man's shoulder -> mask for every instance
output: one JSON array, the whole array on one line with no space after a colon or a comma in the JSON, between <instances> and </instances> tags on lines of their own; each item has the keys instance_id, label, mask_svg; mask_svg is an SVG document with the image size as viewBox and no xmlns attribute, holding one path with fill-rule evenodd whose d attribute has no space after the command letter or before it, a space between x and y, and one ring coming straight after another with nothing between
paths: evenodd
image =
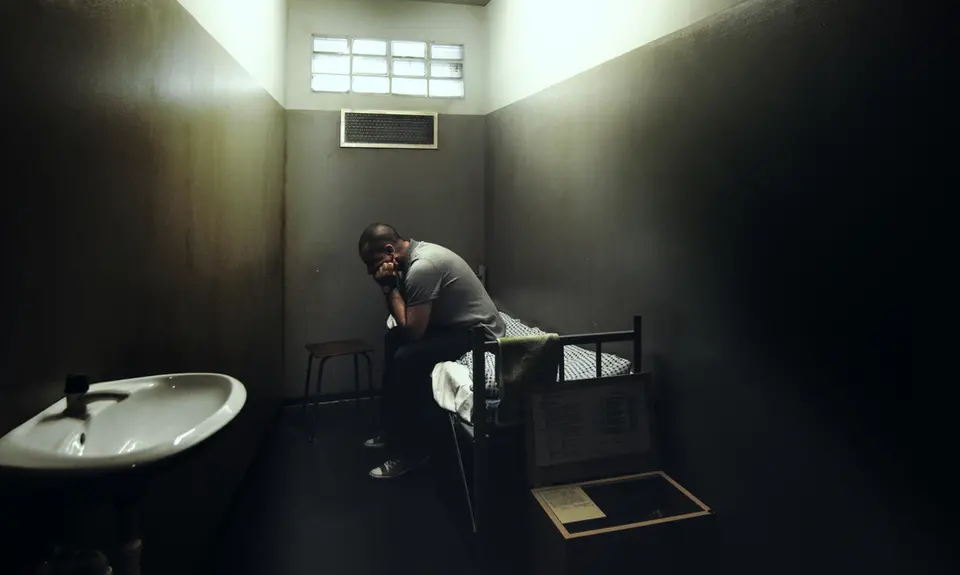
<instances>
[{"instance_id":1,"label":"man's shoulder","mask_svg":"<svg viewBox=\"0 0 960 575\"><path fill-rule=\"evenodd\" d=\"M434 259L440 257L447 257L451 256L458 257L452 250L438 244L422 241L418 241L415 252L418 258Z\"/></svg>"},{"instance_id":2,"label":"man's shoulder","mask_svg":"<svg viewBox=\"0 0 960 575\"><path fill-rule=\"evenodd\" d=\"M413 283L425 282L429 282L434 280L438 274L442 275L441 270L442 266L438 265L438 259L431 249L432 246L423 242L419 242L413 258L411 259L407 273L407 280Z\"/></svg>"},{"instance_id":3,"label":"man's shoulder","mask_svg":"<svg viewBox=\"0 0 960 575\"><path fill-rule=\"evenodd\" d=\"M422 257L411 262L407 273L411 275L415 275L427 272L433 272L439 268L434 260L429 257Z\"/></svg>"},{"instance_id":4,"label":"man's shoulder","mask_svg":"<svg viewBox=\"0 0 960 575\"><path fill-rule=\"evenodd\" d=\"M456 263L462 259L455 252L437 244L433 244L425 242L420 242L418 246L414 257L410 264L412 269L418 266L431 266L442 269Z\"/></svg>"}]
</instances>

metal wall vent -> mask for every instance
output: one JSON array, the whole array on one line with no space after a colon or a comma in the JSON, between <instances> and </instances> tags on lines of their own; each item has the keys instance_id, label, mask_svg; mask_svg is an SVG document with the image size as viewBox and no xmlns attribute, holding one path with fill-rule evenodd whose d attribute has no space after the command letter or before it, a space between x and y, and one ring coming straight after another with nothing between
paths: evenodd
<instances>
[{"instance_id":1,"label":"metal wall vent","mask_svg":"<svg viewBox=\"0 0 960 575\"><path fill-rule=\"evenodd\" d=\"M340 134L340 147L366 148L438 149L437 135L438 115L434 113L381 111L356 111L343 109L341 113Z\"/></svg>"}]
</instances>

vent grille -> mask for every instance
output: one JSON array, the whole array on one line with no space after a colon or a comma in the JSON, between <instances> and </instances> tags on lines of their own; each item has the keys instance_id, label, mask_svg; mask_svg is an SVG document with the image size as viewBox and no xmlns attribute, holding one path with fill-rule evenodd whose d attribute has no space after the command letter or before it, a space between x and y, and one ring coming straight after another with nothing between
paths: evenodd
<instances>
[{"instance_id":1,"label":"vent grille","mask_svg":"<svg viewBox=\"0 0 960 575\"><path fill-rule=\"evenodd\" d=\"M370 148L437 149L437 113L374 111L360 111L342 110L341 119L341 147Z\"/></svg>"}]
</instances>

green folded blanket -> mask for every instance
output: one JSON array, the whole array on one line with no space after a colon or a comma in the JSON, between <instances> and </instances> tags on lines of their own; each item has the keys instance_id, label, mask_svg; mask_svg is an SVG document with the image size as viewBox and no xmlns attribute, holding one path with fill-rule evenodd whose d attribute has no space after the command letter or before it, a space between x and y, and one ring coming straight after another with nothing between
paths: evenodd
<instances>
[{"instance_id":1,"label":"green folded blanket","mask_svg":"<svg viewBox=\"0 0 960 575\"><path fill-rule=\"evenodd\" d=\"M530 336L498 338L499 356L497 363L499 374L499 404L496 409L495 420L498 425L514 425L522 420L521 406L523 389L539 383L556 381L563 348L556 333Z\"/></svg>"}]
</instances>

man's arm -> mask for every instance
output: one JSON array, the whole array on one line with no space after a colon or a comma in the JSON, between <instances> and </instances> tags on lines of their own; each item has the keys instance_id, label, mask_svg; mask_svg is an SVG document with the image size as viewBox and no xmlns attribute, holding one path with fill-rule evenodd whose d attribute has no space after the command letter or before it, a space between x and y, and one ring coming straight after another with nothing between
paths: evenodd
<instances>
[{"instance_id":1,"label":"man's arm","mask_svg":"<svg viewBox=\"0 0 960 575\"><path fill-rule=\"evenodd\" d=\"M386 296L388 310L397 322L397 326L403 330L408 339L416 341L422 338L428 325L432 306L432 301L413 306L407 306L397 289L392 289Z\"/></svg>"},{"instance_id":2,"label":"man's arm","mask_svg":"<svg viewBox=\"0 0 960 575\"><path fill-rule=\"evenodd\" d=\"M408 275L410 304L404 300L397 288L400 275L394 262L385 262L375 275L375 280L383 287L388 310L408 340L417 341L423 337L428 326L432 307L432 302L439 290L440 275L434 266L418 267Z\"/></svg>"}]
</instances>

